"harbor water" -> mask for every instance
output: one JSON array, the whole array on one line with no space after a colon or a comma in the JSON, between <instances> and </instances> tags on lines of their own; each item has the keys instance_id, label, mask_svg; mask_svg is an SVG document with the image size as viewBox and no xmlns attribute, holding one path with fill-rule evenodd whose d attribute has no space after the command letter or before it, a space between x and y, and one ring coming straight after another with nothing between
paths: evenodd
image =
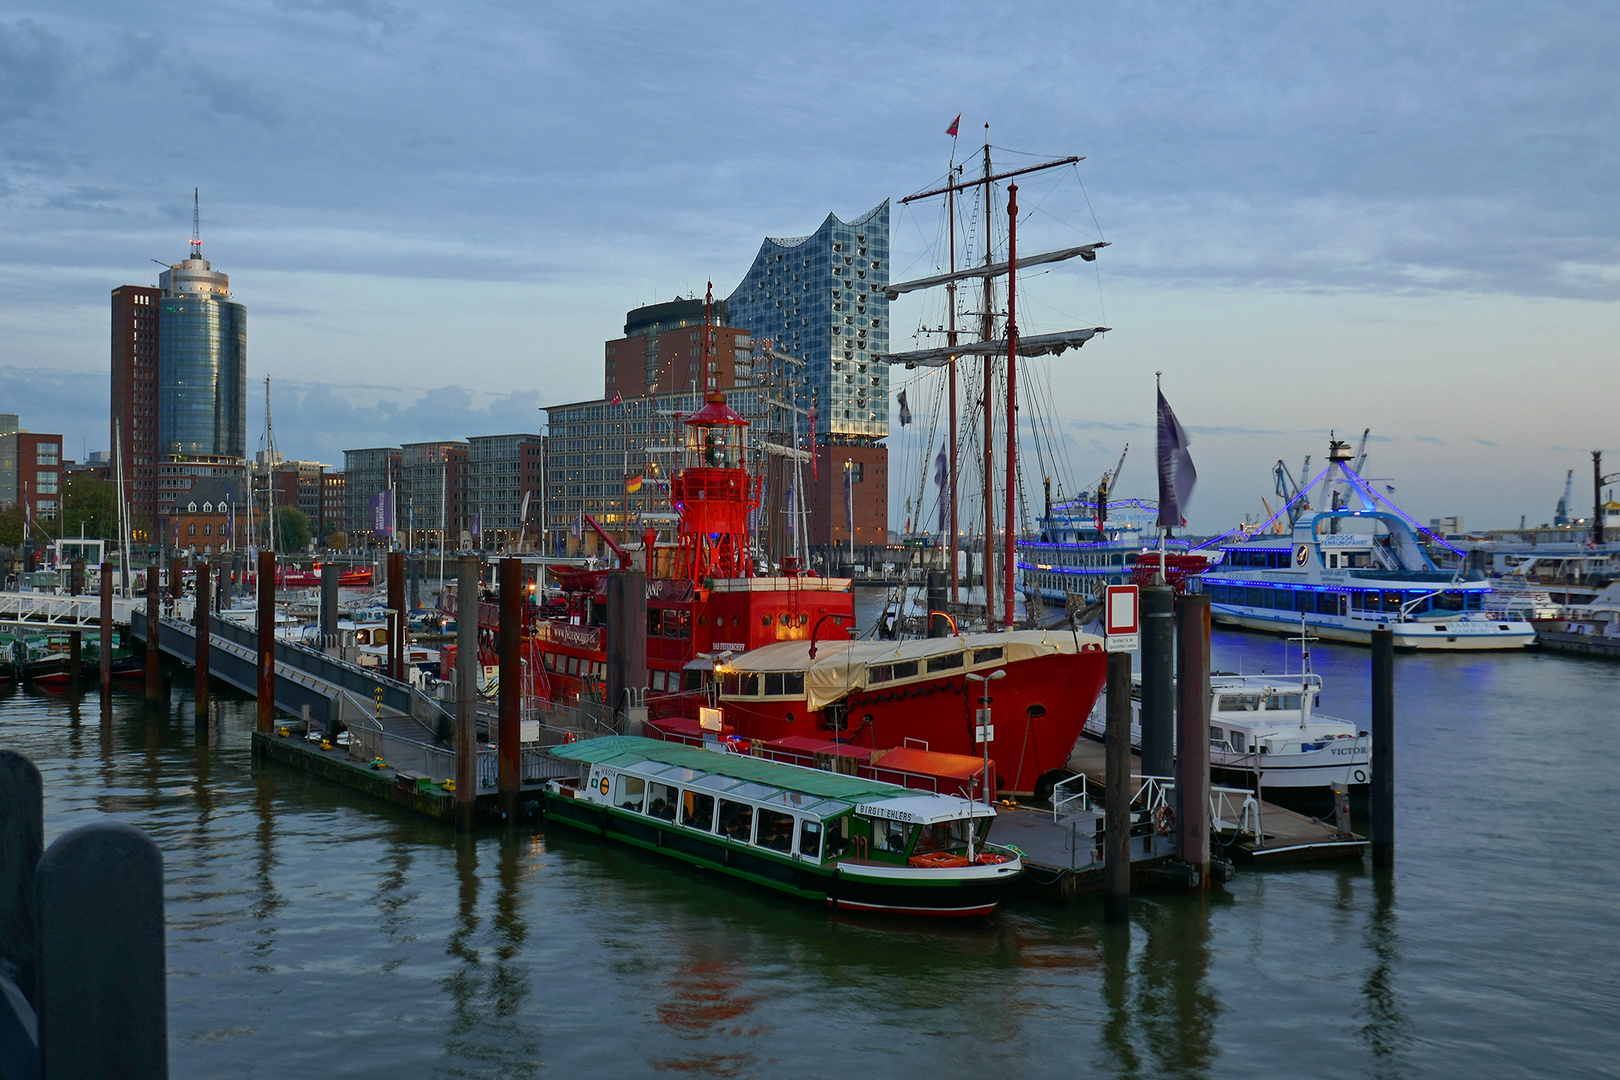
<instances>
[{"instance_id":1,"label":"harbor water","mask_svg":"<svg viewBox=\"0 0 1620 1080\"><path fill-rule=\"evenodd\" d=\"M27 753L44 772L47 842L73 826L110 817L145 828L166 858L171 1061L175 1077L614 1077L676 1074L731 1077L1298 1076L1318 1077L1614 1076L1620 1057L1620 843L1613 822L1620 795L1620 664L1529 653L1400 655L1396 660L1398 859L1392 878L1351 865L1246 871L1212 896L1137 895L1128 933L1103 929L1099 899L1064 908L1021 903L973 926L838 917L554 827L462 837L445 827L249 755L253 703L220 690L207 724L194 725L188 675L177 675L166 709L148 711L135 687L101 701L8 686L0 691L0 744ZM1367 720L1370 659L1365 649L1317 646L1326 713ZM1231 671L1298 670L1297 648L1275 638L1216 632L1214 666Z\"/></svg>"}]
</instances>

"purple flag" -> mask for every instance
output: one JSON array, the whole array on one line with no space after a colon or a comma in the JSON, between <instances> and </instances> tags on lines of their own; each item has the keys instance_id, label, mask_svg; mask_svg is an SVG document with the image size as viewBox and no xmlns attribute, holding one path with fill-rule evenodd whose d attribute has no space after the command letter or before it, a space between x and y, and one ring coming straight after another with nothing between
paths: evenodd
<instances>
[{"instance_id":1,"label":"purple flag","mask_svg":"<svg viewBox=\"0 0 1620 1080\"><path fill-rule=\"evenodd\" d=\"M369 507L373 524L373 533L378 536L393 536L393 491L387 490L374 495L370 500Z\"/></svg>"},{"instance_id":2,"label":"purple flag","mask_svg":"<svg viewBox=\"0 0 1620 1080\"><path fill-rule=\"evenodd\" d=\"M949 471L946 445L942 443L941 449L935 461L935 474L934 478L936 485L939 489L938 498L938 522L937 531L942 532L946 529Z\"/></svg>"},{"instance_id":3,"label":"purple flag","mask_svg":"<svg viewBox=\"0 0 1620 1080\"><path fill-rule=\"evenodd\" d=\"M1165 529L1184 527L1187 504L1196 482L1196 471L1187 449L1190 441L1160 390L1158 397L1157 449L1159 482L1159 503L1158 526Z\"/></svg>"}]
</instances>

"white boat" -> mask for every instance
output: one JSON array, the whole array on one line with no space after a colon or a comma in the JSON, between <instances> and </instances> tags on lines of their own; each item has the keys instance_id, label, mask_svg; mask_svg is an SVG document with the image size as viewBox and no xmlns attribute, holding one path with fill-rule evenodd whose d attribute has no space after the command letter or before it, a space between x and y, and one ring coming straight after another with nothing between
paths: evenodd
<instances>
[{"instance_id":1,"label":"white boat","mask_svg":"<svg viewBox=\"0 0 1620 1080\"><path fill-rule=\"evenodd\" d=\"M1145 555L1157 559L1157 541L1153 536L1158 507L1150 501L1133 499L1108 501L1105 491L1099 511L1097 495L1088 491L1076 499L1051 506L1040 520L1040 538L1020 541L1018 566L1021 595L1029 602L1037 593L1042 601L1061 610L1073 600L1082 604L1100 603L1107 585L1130 583L1137 561ZM1176 557L1190 554L1187 540L1174 537L1166 542L1166 553Z\"/></svg>"},{"instance_id":2,"label":"white boat","mask_svg":"<svg viewBox=\"0 0 1620 1080\"><path fill-rule=\"evenodd\" d=\"M1293 524L1290 533L1257 532L1211 542L1221 550L1221 561L1202 575L1203 590L1210 596L1212 619L1219 623L1282 633L1297 633L1302 622L1322 639L1367 644L1374 629L1392 629L1395 647L1405 649L1489 650L1525 648L1535 642L1535 628L1516 614L1493 618L1490 601L1493 586L1479 574L1439 570L1417 535L1421 530L1430 543L1447 543L1417 524L1349 466L1349 444L1332 439L1317 504L1328 508L1314 513L1293 509L1310 495L1315 481L1299 490L1284 508Z\"/></svg>"},{"instance_id":3,"label":"white boat","mask_svg":"<svg viewBox=\"0 0 1620 1080\"><path fill-rule=\"evenodd\" d=\"M1212 776L1222 781L1252 790L1258 782L1263 789L1320 789L1324 795L1331 784L1343 784L1348 792L1364 791L1370 779L1371 738L1353 722L1315 712L1322 686L1319 674L1245 675L1221 673L1211 674L1209 739ZM1140 750L1141 682L1133 678L1131 736L1133 749ZM1084 734L1100 740L1105 732L1106 699L1096 705L1083 728Z\"/></svg>"}]
</instances>

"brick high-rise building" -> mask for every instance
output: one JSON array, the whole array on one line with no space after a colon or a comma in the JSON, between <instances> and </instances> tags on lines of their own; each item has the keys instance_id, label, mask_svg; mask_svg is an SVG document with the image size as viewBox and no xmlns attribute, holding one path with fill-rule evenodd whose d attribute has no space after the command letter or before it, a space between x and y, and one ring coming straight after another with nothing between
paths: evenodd
<instances>
[{"instance_id":1,"label":"brick high-rise building","mask_svg":"<svg viewBox=\"0 0 1620 1080\"><path fill-rule=\"evenodd\" d=\"M111 291L111 419L108 445L114 448L114 462L122 471L126 497L138 533L148 533L157 516L158 412L158 307L162 292L152 287L125 285Z\"/></svg>"},{"instance_id":2,"label":"brick high-rise building","mask_svg":"<svg viewBox=\"0 0 1620 1080\"><path fill-rule=\"evenodd\" d=\"M677 393L728 388L738 382L746 384L752 376L753 344L751 333L724 325L727 310L725 301L716 301L710 312L709 372L703 372L702 332L705 300L685 299L641 307L627 313L623 338L606 342L604 361L604 400L611 400L616 393L626 399L657 393Z\"/></svg>"}]
</instances>

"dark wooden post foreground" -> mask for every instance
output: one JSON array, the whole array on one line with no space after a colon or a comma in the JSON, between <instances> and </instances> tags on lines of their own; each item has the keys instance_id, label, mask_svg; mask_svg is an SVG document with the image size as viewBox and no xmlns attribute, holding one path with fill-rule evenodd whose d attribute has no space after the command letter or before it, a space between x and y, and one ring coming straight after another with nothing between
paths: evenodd
<instances>
[{"instance_id":1,"label":"dark wooden post foreground","mask_svg":"<svg viewBox=\"0 0 1620 1080\"><path fill-rule=\"evenodd\" d=\"M388 617L388 676L399 681L404 681L404 640L407 617L405 605L404 557L401 552L393 551L388 554L387 569L387 606L390 613ZM476 601L477 592L475 576L473 592Z\"/></svg>"},{"instance_id":2,"label":"dark wooden post foreground","mask_svg":"<svg viewBox=\"0 0 1620 1080\"><path fill-rule=\"evenodd\" d=\"M1172 776L1174 756L1174 592L1168 585L1148 585L1141 589L1142 618L1141 657L1142 690L1140 723L1142 772L1144 776L1167 777Z\"/></svg>"},{"instance_id":3,"label":"dark wooden post foreground","mask_svg":"<svg viewBox=\"0 0 1620 1080\"><path fill-rule=\"evenodd\" d=\"M72 685L77 686L82 676L82 631L77 629L70 633L69 648L69 680ZM84 592L86 581L85 561L80 557L72 562L70 572L70 594L76 597Z\"/></svg>"},{"instance_id":4,"label":"dark wooden post foreground","mask_svg":"<svg viewBox=\"0 0 1620 1080\"><path fill-rule=\"evenodd\" d=\"M456 748L456 816L458 829L472 829L477 788L477 677L479 670L479 560L477 555L465 554L458 557L456 681L457 705Z\"/></svg>"},{"instance_id":5,"label":"dark wooden post foreground","mask_svg":"<svg viewBox=\"0 0 1620 1080\"><path fill-rule=\"evenodd\" d=\"M113 647L113 568L109 562L104 561L101 565L100 580L99 661L99 678L102 695L110 694L112 673Z\"/></svg>"},{"instance_id":6,"label":"dark wooden post foreground","mask_svg":"<svg viewBox=\"0 0 1620 1080\"><path fill-rule=\"evenodd\" d=\"M260 550L257 577L258 588L257 613L258 636L257 709L257 730L267 734L272 730L275 711L275 596L276 556L271 550Z\"/></svg>"},{"instance_id":7,"label":"dark wooden post foreground","mask_svg":"<svg viewBox=\"0 0 1620 1080\"><path fill-rule=\"evenodd\" d=\"M1178 676L1177 681L1177 764L1176 781L1180 804L1177 822L1178 860L1200 871L1200 888L1207 890L1210 884L1209 790L1210 752L1208 709L1210 697L1210 604L1208 595L1188 594L1177 599Z\"/></svg>"},{"instance_id":8,"label":"dark wooden post foreground","mask_svg":"<svg viewBox=\"0 0 1620 1080\"><path fill-rule=\"evenodd\" d=\"M209 711L209 680L212 577L210 564L205 561L198 564L197 570L194 611L195 645L194 667L195 673L195 708L197 718L207 718Z\"/></svg>"},{"instance_id":9,"label":"dark wooden post foreground","mask_svg":"<svg viewBox=\"0 0 1620 1080\"><path fill-rule=\"evenodd\" d=\"M1371 631L1372 660L1371 785L1370 795L1372 824L1371 851L1374 869L1393 870L1395 842L1393 737L1394 711L1393 665L1394 661L1394 632L1388 628Z\"/></svg>"},{"instance_id":10,"label":"dark wooden post foreground","mask_svg":"<svg viewBox=\"0 0 1620 1080\"><path fill-rule=\"evenodd\" d=\"M159 666L160 625L162 612L158 565L154 563L147 569L146 639L145 646L145 698L148 703L155 703L161 699L161 678Z\"/></svg>"},{"instance_id":11,"label":"dark wooden post foreground","mask_svg":"<svg viewBox=\"0 0 1620 1080\"><path fill-rule=\"evenodd\" d=\"M1105 822L1104 908L1105 922L1128 923L1130 883L1130 806L1134 793L1134 782L1131 773L1132 668L1131 653L1114 651L1107 656L1105 752Z\"/></svg>"},{"instance_id":12,"label":"dark wooden post foreground","mask_svg":"<svg viewBox=\"0 0 1620 1080\"><path fill-rule=\"evenodd\" d=\"M499 594L500 612L499 645L498 789L500 806L509 823L516 821L521 778L521 708L523 689L521 642L523 634L523 564L519 558L510 557L500 561Z\"/></svg>"}]
</instances>

